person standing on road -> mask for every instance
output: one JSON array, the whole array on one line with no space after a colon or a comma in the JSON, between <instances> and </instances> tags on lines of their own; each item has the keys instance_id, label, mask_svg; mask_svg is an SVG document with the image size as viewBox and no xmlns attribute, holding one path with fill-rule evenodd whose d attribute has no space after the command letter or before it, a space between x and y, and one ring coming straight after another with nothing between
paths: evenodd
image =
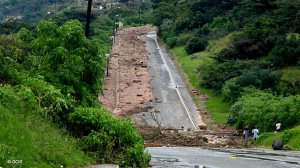
<instances>
[{"instance_id":1,"label":"person standing on road","mask_svg":"<svg viewBox=\"0 0 300 168\"><path fill-rule=\"evenodd\" d=\"M254 141L256 141L257 137L258 138L259 131L256 127L252 130L253 136Z\"/></svg>"},{"instance_id":2,"label":"person standing on road","mask_svg":"<svg viewBox=\"0 0 300 168\"><path fill-rule=\"evenodd\" d=\"M281 128L281 123L279 122L277 122L275 126L276 127L275 131L278 132L280 132Z\"/></svg>"}]
</instances>

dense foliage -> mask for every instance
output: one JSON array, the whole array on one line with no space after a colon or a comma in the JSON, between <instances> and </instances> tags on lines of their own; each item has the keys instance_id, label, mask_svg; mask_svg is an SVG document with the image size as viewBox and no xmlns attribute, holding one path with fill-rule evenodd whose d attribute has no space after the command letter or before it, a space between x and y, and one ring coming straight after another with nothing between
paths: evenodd
<instances>
[{"instance_id":1,"label":"dense foliage","mask_svg":"<svg viewBox=\"0 0 300 168\"><path fill-rule=\"evenodd\" d=\"M119 119L112 117L106 110L97 108L79 108L74 111L70 116L70 120L72 124L72 130L80 136L87 136L84 140L83 144L84 150L90 152L90 154L96 158L98 162L106 163L107 162L116 162L122 166L129 166L129 165L141 167L147 165L150 160L150 156L145 154L144 153L143 140L140 135L138 135L135 129L132 125L129 120L122 121Z\"/></svg>"},{"instance_id":2,"label":"dense foliage","mask_svg":"<svg viewBox=\"0 0 300 168\"><path fill-rule=\"evenodd\" d=\"M20 46L17 51L21 54L15 56L20 70L24 70L29 74L42 76L48 82L56 86L56 88L60 89L64 95L68 95L74 97L74 99L84 104L89 105L95 104L97 102L94 102L98 92L101 90L103 67L101 58L98 54L97 46L89 40L85 38L80 22L75 20L67 22L59 28L56 23L52 21L42 21L37 26L34 34L25 29L21 29L18 33L20 40L18 42ZM3 75L10 81L16 80L6 74ZM5 67L6 71L10 71L11 70ZM10 53L6 55L10 57Z\"/></svg>"},{"instance_id":3,"label":"dense foliage","mask_svg":"<svg viewBox=\"0 0 300 168\"><path fill-rule=\"evenodd\" d=\"M294 126L300 124L300 120L290 118L296 118L298 108L299 82L298 74L300 67L300 40L299 21L300 1L274 0L195 0L184 1L178 0L173 1L167 0L153 0L153 23L158 26L160 36L170 47L185 46L186 53L190 54L201 51L209 52L210 61L202 64L197 68L199 85L211 89L216 93L224 97L224 101L228 102L232 105L231 114L228 121L240 128L248 124L252 127L257 126L263 131L274 129L274 122L278 121L284 123L283 128Z\"/></svg>"},{"instance_id":4,"label":"dense foliage","mask_svg":"<svg viewBox=\"0 0 300 168\"><path fill-rule=\"evenodd\" d=\"M271 93L264 92L256 89L247 88L244 93L239 100L232 105L231 110L232 112L229 118L229 123L235 124L239 127L243 127L244 125L248 125L252 128L256 126L262 131L270 131L274 130L274 125L275 127L276 122L281 122L283 128L290 127L288 126L299 124L300 106L300 96L291 96L285 97L275 96Z\"/></svg>"},{"instance_id":5,"label":"dense foliage","mask_svg":"<svg viewBox=\"0 0 300 168\"><path fill-rule=\"evenodd\" d=\"M28 118L28 127L31 127L31 122L35 122L35 127L39 128L39 123L44 122L49 124L46 128L50 127L51 123L66 129L74 136L81 139L80 146L90 157L82 156L82 160L76 158L71 161L67 160L72 158L64 155L60 158L55 152L46 150L48 154L40 152L36 152L45 158L42 159L36 158L31 158L28 166L46 167L50 165L57 166L65 165L70 166L77 166L87 164L92 162L91 158L101 163L114 162L124 166L138 166L142 167L148 164L150 158L149 155L144 153L143 139L137 133L130 121L124 121L115 118L105 110L100 107L97 96L101 91L104 74L104 48L99 48L95 39L102 37L99 33L97 29L94 29L94 35L92 40L86 38L81 23L77 20L71 20L66 22L59 26L54 20L44 20L39 22L34 30L29 30L25 28L21 28L16 34L0 35L0 110L10 117L17 116L15 120L8 120L8 122L17 121L21 128L23 123L22 119ZM23 146L16 141L11 141L17 144L9 144L6 138L1 138L0 143L8 146L10 152L3 154L2 162L16 154L18 150L24 150ZM28 134L26 144L30 141L31 136L41 132L47 137L43 126L42 131L29 129L25 131L33 132ZM75 150L71 146L66 152L74 152L74 157L83 155L78 149L78 144ZM72 139L67 141L64 147L68 147L68 143L74 143ZM109 45L108 41L99 39L107 46ZM93 24L98 24L105 21L104 19ZM58 134L54 131L54 136L63 136ZM33 140L32 144L41 142ZM111 24L111 20L107 19L106 22ZM40 161L45 161L42 163L37 163ZM54 145L49 142L51 147ZM103 29L104 32L109 30Z\"/></svg>"}]
</instances>

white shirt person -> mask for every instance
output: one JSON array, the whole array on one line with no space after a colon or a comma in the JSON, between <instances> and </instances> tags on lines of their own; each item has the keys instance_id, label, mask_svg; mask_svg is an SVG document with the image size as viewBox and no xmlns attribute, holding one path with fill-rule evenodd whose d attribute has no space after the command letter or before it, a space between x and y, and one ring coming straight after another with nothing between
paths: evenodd
<instances>
[{"instance_id":1,"label":"white shirt person","mask_svg":"<svg viewBox=\"0 0 300 168\"><path fill-rule=\"evenodd\" d=\"M253 139L256 140L258 138L259 130L256 128L252 130L253 135Z\"/></svg>"},{"instance_id":2,"label":"white shirt person","mask_svg":"<svg viewBox=\"0 0 300 168\"><path fill-rule=\"evenodd\" d=\"M276 126L276 132L279 132L281 129L281 123L279 122L277 122L275 126Z\"/></svg>"}]
</instances>

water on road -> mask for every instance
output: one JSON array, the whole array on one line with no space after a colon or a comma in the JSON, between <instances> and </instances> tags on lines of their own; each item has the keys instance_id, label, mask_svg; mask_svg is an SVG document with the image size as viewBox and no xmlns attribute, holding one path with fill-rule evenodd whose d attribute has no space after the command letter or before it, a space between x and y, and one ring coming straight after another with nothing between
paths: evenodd
<instances>
[{"instance_id":1,"label":"water on road","mask_svg":"<svg viewBox=\"0 0 300 168\"><path fill-rule=\"evenodd\" d=\"M150 164L155 168L168 168L172 167L177 168L230 168L300 168L300 152L275 151L269 150L256 150L234 149L209 149L186 147L150 147L145 150L150 153L152 157Z\"/></svg>"}]
</instances>

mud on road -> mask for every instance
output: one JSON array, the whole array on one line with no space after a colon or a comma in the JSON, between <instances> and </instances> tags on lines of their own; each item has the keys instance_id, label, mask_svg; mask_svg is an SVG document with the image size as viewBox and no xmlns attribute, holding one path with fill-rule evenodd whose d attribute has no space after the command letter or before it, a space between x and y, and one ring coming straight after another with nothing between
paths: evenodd
<instances>
[{"instance_id":1,"label":"mud on road","mask_svg":"<svg viewBox=\"0 0 300 168\"><path fill-rule=\"evenodd\" d=\"M105 79L105 84L103 93L103 96L99 96L99 99L103 106L112 111L114 115L121 116L129 116L134 113L140 112L145 108L144 104L153 100L154 98L152 94L150 83L151 77L148 72L147 67L147 62L148 58L144 42L138 39L138 36L145 34L148 32L155 31L155 27L149 26L142 27L134 27L121 30L116 33L115 39L110 56L108 67L108 75Z\"/></svg>"},{"instance_id":2,"label":"mud on road","mask_svg":"<svg viewBox=\"0 0 300 168\"><path fill-rule=\"evenodd\" d=\"M132 117L133 114L144 112L153 112L152 104L159 100L154 96L151 84L152 77L149 73L148 61L150 53L147 52L146 43L140 37L150 32L156 32L156 28L151 26L144 26L140 27L136 27L128 28L118 31L115 37L108 65L108 75L105 79L103 94L98 97L102 105L111 111L115 116L122 117L131 117L133 121L138 127L139 132L143 135L147 146L198 146L221 147L236 147L241 146L242 142L241 137L236 130L225 126L220 129L217 129L213 131L204 129L195 131L185 130L161 126L156 127L154 126L142 124L140 118Z\"/></svg>"}]
</instances>

